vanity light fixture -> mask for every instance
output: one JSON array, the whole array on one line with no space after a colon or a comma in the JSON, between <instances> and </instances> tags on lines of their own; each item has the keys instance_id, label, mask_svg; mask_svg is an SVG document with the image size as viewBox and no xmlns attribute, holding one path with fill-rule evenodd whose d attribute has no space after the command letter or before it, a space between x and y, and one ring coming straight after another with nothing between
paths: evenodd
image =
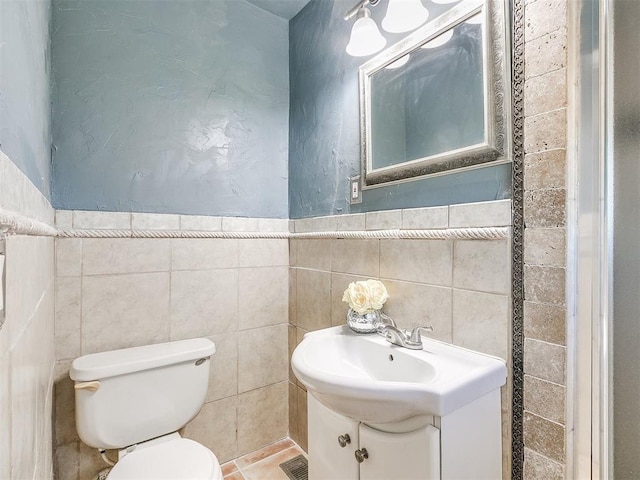
<instances>
[{"instance_id":1,"label":"vanity light fixture","mask_svg":"<svg viewBox=\"0 0 640 480\"><path fill-rule=\"evenodd\" d=\"M346 51L349 55L358 57L371 55L383 49L386 44L386 40L380 32L375 22L371 17L370 11L365 6L360 6L357 12L357 19L352 28L350 39L346 47Z\"/></svg>"},{"instance_id":2,"label":"vanity light fixture","mask_svg":"<svg viewBox=\"0 0 640 480\"><path fill-rule=\"evenodd\" d=\"M411 31L417 28L426 22L429 16L429 11L423 5L420 0L388 0L388 5L386 14L382 22L382 28L386 31L392 33L402 33Z\"/></svg>"},{"instance_id":3,"label":"vanity light fixture","mask_svg":"<svg viewBox=\"0 0 640 480\"><path fill-rule=\"evenodd\" d=\"M352 28L349 42L346 48L347 53L352 56L367 56L379 52L386 44L386 40L382 35L371 15L367 6L376 6L381 0L362 0L348 11L344 17L345 21L358 16ZM421 0L388 0L387 11L381 26L390 33L402 33L414 30L426 22L429 16L429 12L424 6Z\"/></svg>"}]
</instances>

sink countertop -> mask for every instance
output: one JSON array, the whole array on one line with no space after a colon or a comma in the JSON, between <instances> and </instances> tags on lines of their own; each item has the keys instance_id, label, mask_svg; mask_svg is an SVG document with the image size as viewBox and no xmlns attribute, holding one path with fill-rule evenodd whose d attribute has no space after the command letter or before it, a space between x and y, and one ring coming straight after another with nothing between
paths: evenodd
<instances>
[{"instance_id":1,"label":"sink countertop","mask_svg":"<svg viewBox=\"0 0 640 480\"><path fill-rule=\"evenodd\" d=\"M444 416L506 383L507 370L504 360L422 336L423 350L412 350L390 344L382 336L374 334L356 334L345 325L307 333L292 355L292 368L297 377L319 401L338 413L365 422L381 423L396 422L420 415Z\"/></svg>"}]
</instances>

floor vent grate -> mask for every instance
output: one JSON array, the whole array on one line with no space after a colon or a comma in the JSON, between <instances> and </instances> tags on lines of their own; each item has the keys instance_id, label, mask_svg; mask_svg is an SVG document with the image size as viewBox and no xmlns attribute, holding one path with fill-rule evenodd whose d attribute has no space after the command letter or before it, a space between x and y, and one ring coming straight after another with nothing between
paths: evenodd
<instances>
[{"instance_id":1,"label":"floor vent grate","mask_svg":"<svg viewBox=\"0 0 640 480\"><path fill-rule=\"evenodd\" d=\"M282 469L289 479L294 480L308 480L308 463L306 458L302 454L295 457L279 465L281 469Z\"/></svg>"},{"instance_id":2,"label":"floor vent grate","mask_svg":"<svg viewBox=\"0 0 640 480\"><path fill-rule=\"evenodd\" d=\"M99 472L98 473L95 479L96 480L107 480L107 477L111 470L110 466L109 468L104 469Z\"/></svg>"}]
</instances>

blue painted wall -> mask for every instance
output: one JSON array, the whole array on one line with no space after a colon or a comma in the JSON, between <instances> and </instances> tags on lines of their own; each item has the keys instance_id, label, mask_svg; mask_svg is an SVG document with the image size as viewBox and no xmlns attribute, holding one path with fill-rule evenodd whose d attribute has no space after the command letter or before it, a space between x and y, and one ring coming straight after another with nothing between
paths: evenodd
<instances>
[{"instance_id":1,"label":"blue painted wall","mask_svg":"<svg viewBox=\"0 0 640 480\"><path fill-rule=\"evenodd\" d=\"M509 198L511 190L511 168L509 164L489 167L365 191L362 204L350 207L348 177L358 174L360 161L359 132L358 67L372 57L356 58L348 56L345 51L353 21L345 22L342 17L354 4L353 0L312 0L290 23L290 92L289 171L289 193L290 217L295 218L387 209L451 204ZM386 8L382 5L370 9L379 26ZM385 33L390 45L398 41L402 36ZM438 15L437 6L424 1L432 10L432 18Z\"/></svg>"},{"instance_id":2,"label":"blue painted wall","mask_svg":"<svg viewBox=\"0 0 640 480\"><path fill-rule=\"evenodd\" d=\"M51 8L49 0L0 0L0 148L25 174L46 197L50 198L51 155L50 150L50 38L49 31Z\"/></svg>"},{"instance_id":3,"label":"blue painted wall","mask_svg":"<svg viewBox=\"0 0 640 480\"><path fill-rule=\"evenodd\" d=\"M53 201L55 208L287 218L288 214L288 22L243 0L55 0L53 5L53 110L54 178Z\"/></svg>"}]
</instances>

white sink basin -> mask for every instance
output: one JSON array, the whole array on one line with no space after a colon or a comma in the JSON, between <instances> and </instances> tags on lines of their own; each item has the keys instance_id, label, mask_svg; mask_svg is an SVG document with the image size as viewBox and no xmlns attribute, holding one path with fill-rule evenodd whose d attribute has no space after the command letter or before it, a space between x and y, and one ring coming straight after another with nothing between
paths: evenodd
<instances>
[{"instance_id":1,"label":"white sink basin","mask_svg":"<svg viewBox=\"0 0 640 480\"><path fill-rule=\"evenodd\" d=\"M423 337L423 350L411 350L393 345L380 336L374 334L362 335L354 333L344 326L307 333L294 352L292 358L293 371L309 392L323 404L338 413L362 422L372 424L394 423L422 415L444 416L505 384L507 372L505 362L500 359Z\"/></svg>"}]
</instances>

